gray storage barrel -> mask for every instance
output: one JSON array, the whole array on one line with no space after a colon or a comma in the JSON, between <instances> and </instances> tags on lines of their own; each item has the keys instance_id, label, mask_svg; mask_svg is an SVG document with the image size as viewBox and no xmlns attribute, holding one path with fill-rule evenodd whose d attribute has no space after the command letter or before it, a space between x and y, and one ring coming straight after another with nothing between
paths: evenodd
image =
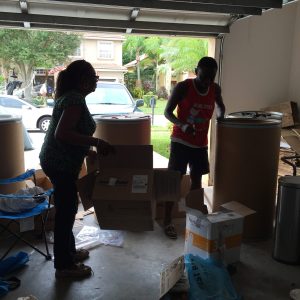
<instances>
[{"instance_id":1,"label":"gray storage barrel","mask_svg":"<svg viewBox=\"0 0 300 300\"><path fill-rule=\"evenodd\" d=\"M273 257L277 260L286 263L295 264L300 263L300 176L284 176L279 179L278 184L278 193L276 215L276 221L274 237L274 242Z\"/></svg>"},{"instance_id":2,"label":"gray storage barrel","mask_svg":"<svg viewBox=\"0 0 300 300\"><path fill-rule=\"evenodd\" d=\"M216 144L213 205L213 211L219 211L221 205L227 202L234 201L239 202L256 211L256 213L245 218L243 237L247 240L252 240L265 239L271 237L273 229L278 168L281 131L281 120L264 120L248 118L226 118L217 122L216 127Z\"/></svg>"},{"instance_id":3,"label":"gray storage barrel","mask_svg":"<svg viewBox=\"0 0 300 300\"><path fill-rule=\"evenodd\" d=\"M150 116L146 115L130 114L131 115L109 116L103 116L97 115L93 117L97 125L96 130L94 136L105 140L110 143L114 145L147 145L151 144L151 120Z\"/></svg>"},{"instance_id":4,"label":"gray storage barrel","mask_svg":"<svg viewBox=\"0 0 300 300\"><path fill-rule=\"evenodd\" d=\"M0 179L5 179L14 177L24 173L25 169L24 156L24 150L23 127L22 122L20 116L4 115L0 115L0 137L1 141L0 152ZM4 185L0 184L0 193L6 194L10 193L14 193L20 189L25 187L25 182L19 182L17 183L8 184Z\"/></svg>"},{"instance_id":5,"label":"gray storage barrel","mask_svg":"<svg viewBox=\"0 0 300 300\"><path fill-rule=\"evenodd\" d=\"M282 120L282 113L278 112L262 111L241 111L237 112L230 113L226 116L229 118L246 118L264 120L268 119L275 120Z\"/></svg>"}]
</instances>

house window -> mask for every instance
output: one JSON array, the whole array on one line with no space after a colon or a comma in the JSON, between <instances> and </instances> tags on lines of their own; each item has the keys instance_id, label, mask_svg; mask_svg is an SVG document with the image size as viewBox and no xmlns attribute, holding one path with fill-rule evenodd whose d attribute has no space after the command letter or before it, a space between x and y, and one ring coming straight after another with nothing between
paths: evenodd
<instances>
[{"instance_id":1,"label":"house window","mask_svg":"<svg viewBox=\"0 0 300 300\"><path fill-rule=\"evenodd\" d=\"M75 50L74 55L74 56L78 56L76 57L82 56L81 51L81 47L79 47Z\"/></svg>"},{"instance_id":2,"label":"house window","mask_svg":"<svg viewBox=\"0 0 300 300\"><path fill-rule=\"evenodd\" d=\"M77 47L73 54L73 55L70 56L72 57L82 57L83 56L82 45L78 46L80 47Z\"/></svg>"},{"instance_id":3,"label":"house window","mask_svg":"<svg viewBox=\"0 0 300 300\"><path fill-rule=\"evenodd\" d=\"M112 59L113 57L113 42L109 41L99 41L98 44L98 48L99 58L102 59Z\"/></svg>"}]
</instances>

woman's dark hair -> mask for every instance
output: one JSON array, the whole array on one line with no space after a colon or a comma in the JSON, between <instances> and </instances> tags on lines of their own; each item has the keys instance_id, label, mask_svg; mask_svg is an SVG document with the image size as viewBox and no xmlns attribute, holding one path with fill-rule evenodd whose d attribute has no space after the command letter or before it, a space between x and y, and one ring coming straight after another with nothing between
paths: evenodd
<instances>
[{"instance_id":1,"label":"woman's dark hair","mask_svg":"<svg viewBox=\"0 0 300 300\"><path fill-rule=\"evenodd\" d=\"M206 57L208 56L204 57L203 57L199 60L197 68L198 67L205 67L214 69L218 69L218 67L217 63L215 59L211 57Z\"/></svg>"},{"instance_id":2,"label":"woman's dark hair","mask_svg":"<svg viewBox=\"0 0 300 300\"><path fill-rule=\"evenodd\" d=\"M83 79L90 77L88 76L92 76L96 75L94 69L90 63L84 60L76 60L69 64L66 69L61 71L58 76L56 83L55 99L57 99L63 95L65 93L71 90L78 90Z\"/></svg>"}]
</instances>

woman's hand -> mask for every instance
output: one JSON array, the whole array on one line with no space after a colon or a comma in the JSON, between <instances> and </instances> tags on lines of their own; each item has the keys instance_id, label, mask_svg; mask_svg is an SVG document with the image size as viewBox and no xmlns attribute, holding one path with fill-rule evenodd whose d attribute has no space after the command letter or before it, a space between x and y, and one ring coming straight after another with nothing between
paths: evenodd
<instances>
[{"instance_id":1,"label":"woman's hand","mask_svg":"<svg viewBox=\"0 0 300 300\"><path fill-rule=\"evenodd\" d=\"M106 156L107 155L111 153L112 154L116 153L115 152L115 151L114 147L107 142L101 139L98 139L97 146L97 152L98 154Z\"/></svg>"}]
</instances>

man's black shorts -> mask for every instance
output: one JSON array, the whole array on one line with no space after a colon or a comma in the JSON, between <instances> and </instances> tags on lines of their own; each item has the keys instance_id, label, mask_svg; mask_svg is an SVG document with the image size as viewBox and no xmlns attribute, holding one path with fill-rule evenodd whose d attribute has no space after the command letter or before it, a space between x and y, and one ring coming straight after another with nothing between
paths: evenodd
<instances>
[{"instance_id":1,"label":"man's black shorts","mask_svg":"<svg viewBox=\"0 0 300 300\"><path fill-rule=\"evenodd\" d=\"M186 174L188 164L190 169L190 173L195 176L200 176L209 173L209 167L208 154L207 147L201 148L193 148L177 142L171 142L170 149L170 156L169 160L168 169L171 170L180 171L181 175Z\"/></svg>"}]
</instances>

